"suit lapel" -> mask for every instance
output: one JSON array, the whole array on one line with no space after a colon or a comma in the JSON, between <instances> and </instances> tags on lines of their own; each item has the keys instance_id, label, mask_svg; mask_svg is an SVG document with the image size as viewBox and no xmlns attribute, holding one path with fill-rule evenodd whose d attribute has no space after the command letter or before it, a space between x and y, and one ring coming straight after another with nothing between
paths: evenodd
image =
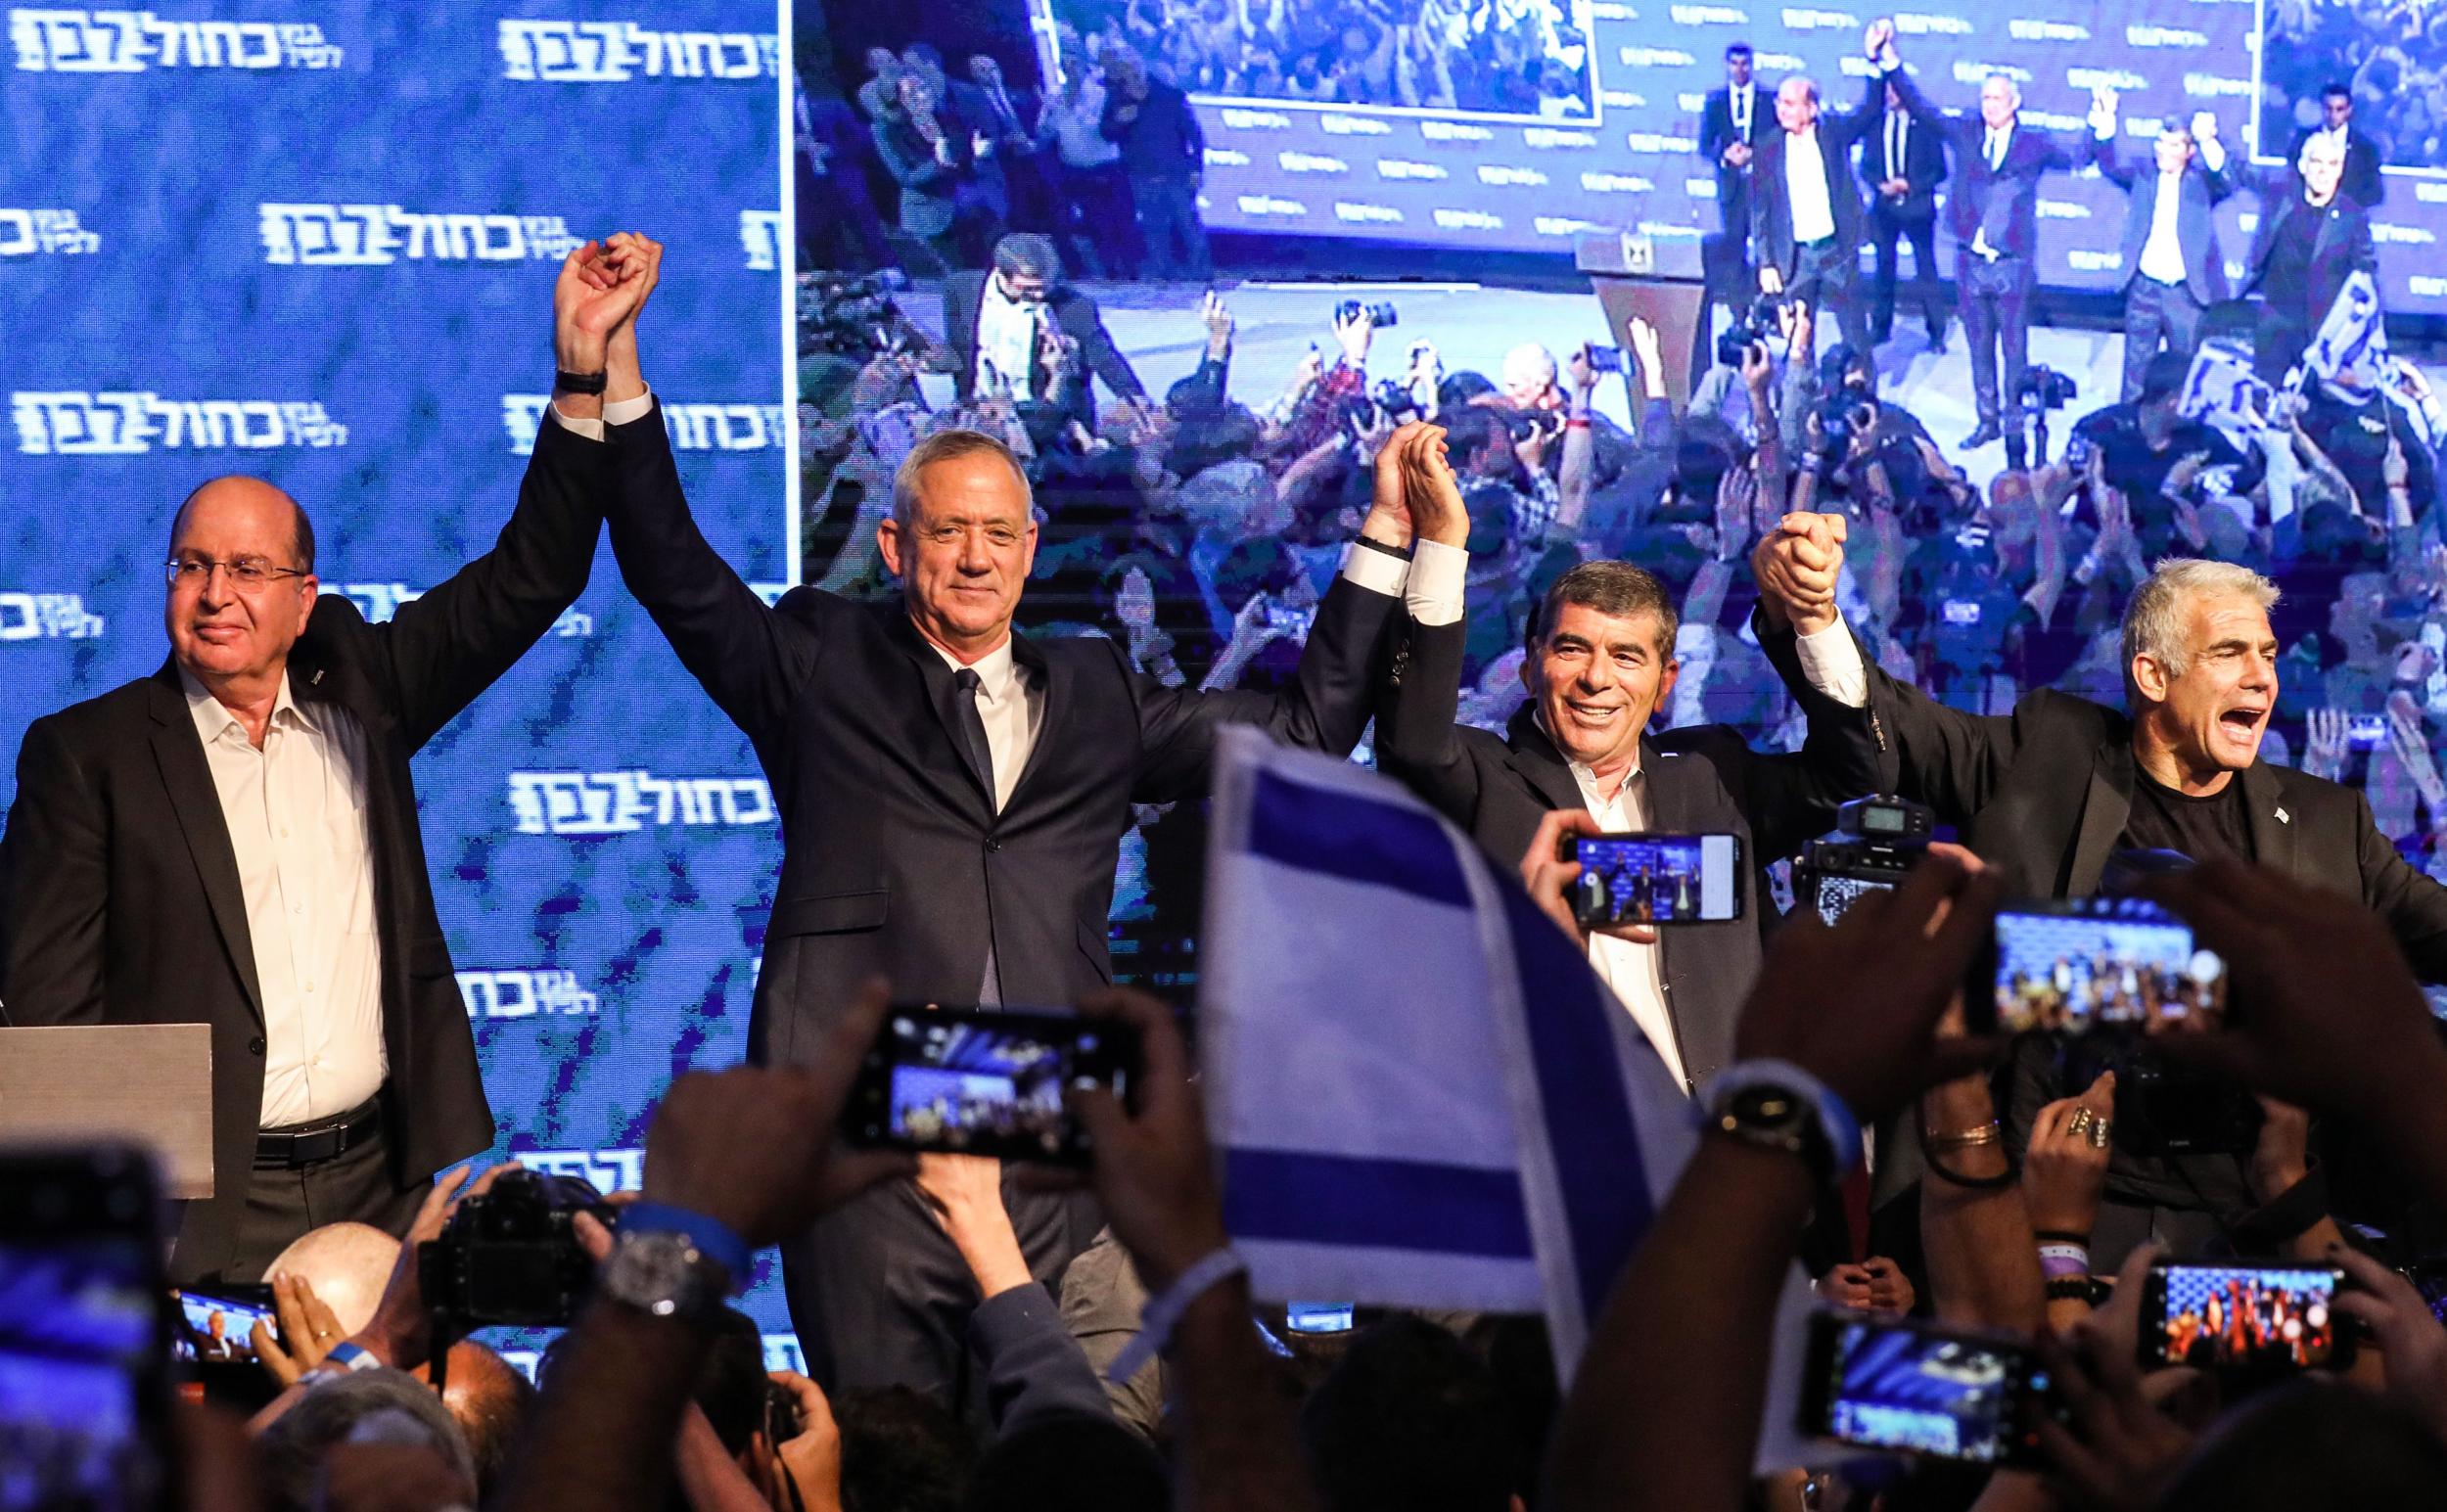
<instances>
[{"instance_id":1,"label":"suit lapel","mask_svg":"<svg viewBox=\"0 0 2447 1512\"><path fill-rule=\"evenodd\" d=\"M155 723L151 744L169 801L197 871L208 908L219 931L258 1027L263 1021L262 995L247 917L243 887L227 824L175 665L166 663L155 679L151 711Z\"/></svg>"},{"instance_id":2,"label":"suit lapel","mask_svg":"<svg viewBox=\"0 0 2447 1512\"><path fill-rule=\"evenodd\" d=\"M952 673L938 651L920 635L903 611L896 606L888 612L886 636L901 651L921 684L921 696L931 718L967 779L966 793L982 802L989 822L994 813L993 795L982 773L968 756L966 738L948 725L944 710L952 687Z\"/></svg>"},{"instance_id":3,"label":"suit lapel","mask_svg":"<svg viewBox=\"0 0 2447 1512\"><path fill-rule=\"evenodd\" d=\"M2097 892L2107 860L2129 820L2134 783L2132 756L2128 742L2112 740L2102 745L2096 758L2082 811L2071 871L2067 881L2067 896L2087 896ZM2027 879L2034 883L2044 883L2045 879Z\"/></svg>"},{"instance_id":4,"label":"suit lapel","mask_svg":"<svg viewBox=\"0 0 2447 1512\"><path fill-rule=\"evenodd\" d=\"M1566 761L1547 735L1537 725L1533 706L1517 710L1508 724L1507 741L1515 756L1517 767L1551 809L1564 810L1583 809L1587 802Z\"/></svg>"},{"instance_id":5,"label":"suit lapel","mask_svg":"<svg viewBox=\"0 0 2447 1512\"><path fill-rule=\"evenodd\" d=\"M2257 759L2242 775L2245 803L2246 834L2255 863L2285 875L2294 876L2297 858L2293 815L2284 803L2278 776L2268 762Z\"/></svg>"}]
</instances>

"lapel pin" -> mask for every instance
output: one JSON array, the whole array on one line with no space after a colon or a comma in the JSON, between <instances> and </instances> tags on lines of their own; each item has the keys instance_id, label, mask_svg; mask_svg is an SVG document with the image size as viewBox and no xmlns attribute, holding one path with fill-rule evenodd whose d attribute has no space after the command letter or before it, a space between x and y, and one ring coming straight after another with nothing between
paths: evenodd
<instances>
[{"instance_id":1,"label":"lapel pin","mask_svg":"<svg viewBox=\"0 0 2447 1512\"><path fill-rule=\"evenodd\" d=\"M2290 824L2290 815L2285 807L2280 807L2275 810L2275 817L2280 823Z\"/></svg>"}]
</instances>

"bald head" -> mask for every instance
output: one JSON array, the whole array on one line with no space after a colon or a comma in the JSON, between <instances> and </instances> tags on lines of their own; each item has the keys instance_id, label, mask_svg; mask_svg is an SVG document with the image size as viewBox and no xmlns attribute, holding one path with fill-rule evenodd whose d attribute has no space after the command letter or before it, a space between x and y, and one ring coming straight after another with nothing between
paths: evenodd
<instances>
[{"instance_id":1,"label":"bald head","mask_svg":"<svg viewBox=\"0 0 2447 1512\"><path fill-rule=\"evenodd\" d=\"M168 560L180 568L169 574L164 622L178 665L225 704L236 708L258 703L267 708L285 673L286 657L304 627L315 600L313 532L302 509L287 493L259 479L233 476L212 480L191 493L176 512Z\"/></svg>"},{"instance_id":2,"label":"bald head","mask_svg":"<svg viewBox=\"0 0 2447 1512\"><path fill-rule=\"evenodd\" d=\"M364 1223L341 1222L312 1229L292 1243L267 1268L265 1280L284 1274L304 1278L318 1299L332 1309L345 1337L362 1330L371 1320L401 1250L399 1242L384 1231Z\"/></svg>"},{"instance_id":3,"label":"bald head","mask_svg":"<svg viewBox=\"0 0 2447 1512\"><path fill-rule=\"evenodd\" d=\"M535 1388L497 1352L476 1341L463 1341L453 1346L448 1356L443 1403L467 1441L477 1473L480 1504L488 1499L508 1463L510 1451L535 1399Z\"/></svg>"},{"instance_id":4,"label":"bald head","mask_svg":"<svg viewBox=\"0 0 2447 1512\"><path fill-rule=\"evenodd\" d=\"M174 516L172 526L172 555L187 527L192 513L202 507L215 511L216 517L226 512L242 512L251 524L269 526L275 534L284 527L289 534L275 563L312 573L315 563L314 531L306 512L294 498L267 481L243 475L232 475L208 481L185 497Z\"/></svg>"},{"instance_id":5,"label":"bald head","mask_svg":"<svg viewBox=\"0 0 2447 1512\"><path fill-rule=\"evenodd\" d=\"M1780 82L1776 95L1775 108L1779 126L1789 133L1804 132L1816 124L1820 112L1820 95L1815 81L1803 75L1789 75Z\"/></svg>"}]
</instances>

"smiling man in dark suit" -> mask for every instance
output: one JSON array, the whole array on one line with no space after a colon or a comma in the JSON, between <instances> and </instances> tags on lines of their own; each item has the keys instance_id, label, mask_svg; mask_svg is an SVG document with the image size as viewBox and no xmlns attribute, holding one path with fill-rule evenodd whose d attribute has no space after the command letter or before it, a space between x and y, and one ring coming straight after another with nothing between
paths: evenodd
<instances>
[{"instance_id":1,"label":"smiling man in dark suit","mask_svg":"<svg viewBox=\"0 0 2447 1512\"><path fill-rule=\"evenodd\" d=\"M954 271L944 280L943 302L946 342L956 357L953 378L958 398L964 404L979 396L1012 399L1045 398L1054 387L1041 360L1043 339L1055 336L1075 347L1085 372L1103 381L1116 397L1141 402L1147 397L1143 385L1106 329L1095 300L1065 283L1058 252L1049 236L1013 232L995 244L991 271ZM1088 385L1082 384L1077 400L1085 410L1079 418L1093 424L1093 406Z\"/></svg>"},{"instance_id":2,"label":"smiling man in dark suit","mask_svg":"<svg viewBox=\"0 0 2447 1512\"><path fill-rule=\"evenodd\" d=\"M2122 401L2140 398L2150 363L2162 344L2188 358L2194 352L2206 307L2227 298L2224 260L2217 242L2213 208L2234 191L2213 115L2196 112L2189 127L2170 118L2161 127L2153 145L2152 172L2121 161L2114 148L2116 93L2106 90L2101 98L2107 133L2092 135L2084 157L2128 193L2128 214L2121 247L2121 267L2127 271Z\"/></svg>"},{"instance_id":3,"label":"smiling man in dark suit","mask_svg":"<svg viewBox=\"0 0 2447 1512\"><path fill-rule=\"evenodd\" d=\"M1548 812L1586 809L1600 831L1739 834L1746 857L1740 922L1671 925L1652 941L1594 935L1588 943L1592 963L1686 1090L1731 1061L1734 1020L1761 963L1759 869L1832 827L1837 804L1881 790L1880 760L1867 710L1823 697L1801 678L1787 609L1763 590L1758 639L1808 717L1805 748L1791 755L1756 754L1731 725L1646 732L1652 716L1672 695L1679 668L1677 612L1657 577L1627 562L1581 563L1554 580L1529 629L1521 677L1531 697L1501 735L1455 723L1466 630L1462 583L1467 555L1422 539L1406 593L1409 625L1399 679L1378 717L1378 764L1474 838L1500 865L1517 867ZM1645 878L1628 883L1634 902L1656 890Z\"/></svg>"},{"instance_id":4,"label":"smiling man in dark suit","mask_svg":"<svg viewBox=\"0 0 2447 1512\"><path fill-rule=\"evenodd\" d=\"M623 578L716 706L750 738L771 782L786 840L749 1031L750 1059L782 1066L806 1060L868 978L885 977L900 1000L1059 1008L1111 984L1106 933L1119 845L1140 804L1205 796L1219 729L1254 723L1286 744L1346 755L1369 718L1412 542L1398 459L1439 437L1431 426L1406 428L1380 453L1376 506L1321 604L1292 683L1277 694L1176 690L1132 669L1121 647L1102 638L1038 639L1012 630L1039 538L1027 474L1002 442L973 431L942 431L921 441L897 474L892 514L877 529L881 558L902 584L897 601L862 605L806 586L767 606L710 546L690 517L663 426L651 417L612 427L616 481L606 517ZM915 1185L901 1181L855 1201L783 1247L790 1310L813 1376L829 1391L901 1385L967 1406L976 1388L966 1331L977 1298L969 1271ZM1096 1226L1082 1203L1005 1184L1005 1199L1033 1270L1052 1284ZM1426 501L1420 531L1459 542L1468 519ZM617 344L610 356L616 380L633 382L634 345Z\"/></svg>"},{"instance_id":5,"label":"smiling man in dark suit","mask_svg":"<svg viewBox=\"0 0 2447 1512\"><path fill-rule=\"evenodd\" d=\"M439 1168L489 1148L495 1131L425 865L409 758L519 659L577 598L587 581L610 459L600 421L607 335L630 322L647 286L584 276L599 251L592 243L570 255L555 291L556 418L541 427L516 508L492 550L380 623L368 623L345 595L318 595L312 527L298 502L262 480L225 477L201 485L176 512L166 570L169 659L156 674L34 722L19 753L19 791L0 848L0 1017L14 1026L205 1022L211 1026L214 1196L184 1206L170 1267L176 1279L251 1280L306 1229L350 1218L403 1233Z\"/></svg>"}]
</instances>

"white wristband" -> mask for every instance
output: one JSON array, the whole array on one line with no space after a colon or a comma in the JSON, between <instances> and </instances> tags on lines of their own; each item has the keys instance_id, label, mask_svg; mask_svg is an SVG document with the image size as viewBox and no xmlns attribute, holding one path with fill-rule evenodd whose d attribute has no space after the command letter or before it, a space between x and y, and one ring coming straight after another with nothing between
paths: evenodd
<instances>
[{"instance_id":1,"label":"white wristband","mask_svg":"<svg viewBox=\"0 0 2447 1512\"><path fill-rule=\"evenodd\" d=\"M1126 1382L1168 1346L1182 1314L1200 1296L1232 1277L1247 1273L1246 1261L1233 1250L1226 1246L1211 1252L1189 1266L1160 1295L1150 1298L1143 1308L1140 1330L1109 1364L1105 1380L1116 1385Z\"/></svg>"}]
</instances>

